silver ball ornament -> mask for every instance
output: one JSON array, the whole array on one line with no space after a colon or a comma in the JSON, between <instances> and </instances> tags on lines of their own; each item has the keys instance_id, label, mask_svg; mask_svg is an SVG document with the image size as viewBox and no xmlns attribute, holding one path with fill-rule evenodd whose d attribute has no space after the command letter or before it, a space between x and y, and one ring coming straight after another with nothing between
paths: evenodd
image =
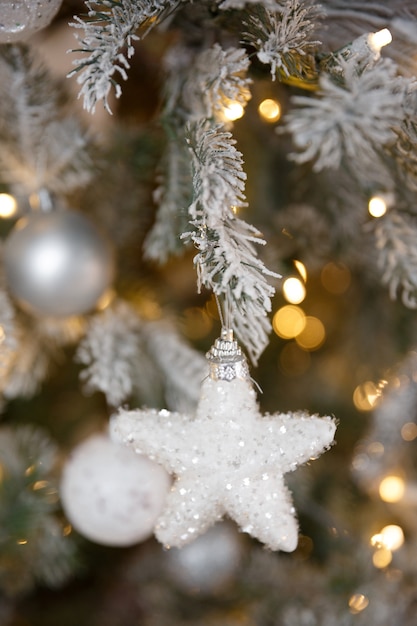
<instances>
[{"instance_id":1,"label":"silver ball ornament","mask_svg":"<svg viewBox=\"0 0 417 626\"><path fill-rule=\"evenodd\" d=\"M154 525L162 510L171 484L170 476L162 467L146 457L135 453L132 449L112 441L105 434L96 434L85 440L75 448L64 467L60 487L61 502L66 516L77 531L87 538L99 544L111 546L129 546L149 538L153 532Z\"/></svg>"},{"instance_id":2,"label":"silver ball ornament","mask_svg":"<svg viewBox=\"0 0 417 626\"><path fill-rule=\"evenodd\" d=\"M47 213L33 213L19 220L5 242L4 251L4 267L7 284L10 292L22 309L34 315L60 317L83 314L91 310L112 282L114 274L114 265L113 250L110 244L96 228L94 224L82 214L70 211L55 211Z\"/></svg>"},{"instance_id":3,"label":"silver ball ornament","mask_svg":"<svg viewBox=\"0 0 417 626\"><path fill-rule=\"evenodd\" d=\"M0 15L0 43L9 43L23 40L47 26L59 10L61 4L61 0L1 0Z\"/></svg>"},{"instance_id":4,"label":"silver ball ornament","mask_svg":"<svg viewBox=\"0 0 417 626\"><path fill-rule=\"evenodd\" d=\"M225 522L212 526L205 534L181 548L171 548L167 555L167 570L177 585L189 592L215 593L232 581L243 560L244 551L240 536L234 527Z\"/></svg>"}]
</instances>

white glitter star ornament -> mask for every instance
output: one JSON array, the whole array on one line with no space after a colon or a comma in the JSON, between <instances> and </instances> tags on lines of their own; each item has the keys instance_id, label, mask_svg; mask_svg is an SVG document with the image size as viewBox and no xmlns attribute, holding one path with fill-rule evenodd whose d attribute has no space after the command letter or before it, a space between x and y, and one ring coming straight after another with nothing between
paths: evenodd
<instances>
[{"instance_id":1,"label":"white glitter star ornament","mask_svg":"<svg viewBox=\"0 0 417 626\"><path fill-rule=\"evenodd\" d=\"M137 453L146 455L162 465L175 479L161 515L156 522L155 535L165 546L182 547L203 533L212 525L226 515L233 519L243 531L258 539L272 550L292 551L297 547L298 527L290 493L284 483L284 475L303 463L316 457L332 444L336 427L335 421L329 417L310 416L304 412L268 415L261 415L250 377L246 359L233 337L232 331L225 329L208 354L209 376L203 381L200 400L195 415L190 416L164 410L122 410L111 418L110 431L111 437L132 447Z\"/></svg>"}]
</instances>

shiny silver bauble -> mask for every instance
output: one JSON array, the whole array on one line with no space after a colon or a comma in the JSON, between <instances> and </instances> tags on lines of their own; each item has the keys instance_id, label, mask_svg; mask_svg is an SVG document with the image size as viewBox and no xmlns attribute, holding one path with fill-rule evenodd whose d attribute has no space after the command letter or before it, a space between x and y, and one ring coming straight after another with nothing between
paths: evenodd
<instances>
[{"instance_id":1,"label":"shiny silver bauble","mask_svg":"<svg viewBox=\"0 0 417 626\"><path fill-rule=\"evenodd\" d=\"M19 220L5 242L4 251L4 267L7 284L10 292L22 309L34 315L61 317L83 314L93 309L99 299L111 284L114 274L114 259L112 247L92 222L82 214L70 211L54 211L46 213L33 213Z\"/></svg>"}]
</instances>

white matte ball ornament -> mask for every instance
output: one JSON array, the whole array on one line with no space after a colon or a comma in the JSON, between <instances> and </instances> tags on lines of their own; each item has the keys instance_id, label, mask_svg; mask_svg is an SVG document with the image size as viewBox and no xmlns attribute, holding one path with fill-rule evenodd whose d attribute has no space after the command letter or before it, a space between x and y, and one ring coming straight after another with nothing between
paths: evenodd
<instances>
[{"instance_id":1,"label":"white matte ball ornament","mask_svg":"<svg viewBox=\"0 0 417 626\"><path fill-rule=\"evenodd\" d=\"M160 466L146 457L137 454L125 446L112 442L107 436L99 434L91 437L80 444L73 452L64 468L60 488L61 501L66 515L73 526L78 532L96 543L116 547L129 546L144 540L151 536L155 522L162 510L171 483L168 473Z\"/></svg>"},{"instance_id":2,"label":"white matte ball ornament","mask_svg":"<svg viewBox=\"0 0 417 626\"><path fill-rule=\"evenodd\" d=\"M90 220L80 213L62 210L45 213L32 213L18 221L6 241L4 248L4 266L7 284L11 293L23 309L32 314L43 316L63 317L83 314L93 309L99 299L111 284L114 274L114 261L112 246L101 234Z\"/></svg>"},{"instance_id":3,"label":"white matte ball ornament","mask_svg":"<svg viewBox=\"0 0 417 626\"><path fill-rule=\"evenodd\" d=\"M36 32L42 29L48 25L59 10L61 4L61 0L1 0L0 9L0 43L8 43L24 40Z\"/></svg>"}]
</instances>

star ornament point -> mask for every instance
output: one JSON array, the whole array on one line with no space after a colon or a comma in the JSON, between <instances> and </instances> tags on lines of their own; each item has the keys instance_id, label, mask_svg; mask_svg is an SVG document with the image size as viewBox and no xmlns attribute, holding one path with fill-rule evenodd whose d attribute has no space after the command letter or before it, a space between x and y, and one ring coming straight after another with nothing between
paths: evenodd
<instances>
[{"instance_id":1,"label":"star ornament point","mask_svg":"<svg viewBox=\"0 0 417 626\"><path fill-rule=\"evenodd\" d=\"M120 410L110 421L110 434L114 440L122 442L159 463L175 478L164 509L155 526L155 536L167 547L180 547L192 541L226 515L234 520L243 532L247 532L273 550L294 551L298 541L298 527L291 495L284 481L285 474L294 470L301 464L315 458L332 445L336 428L335 420L329 417L311 416L303 412L289 413L261 414L253 387L247 378L216 380L209 377L202 384L201 396L195 415L189 416L165 410Z\"/></svg>"}]
</instances>

